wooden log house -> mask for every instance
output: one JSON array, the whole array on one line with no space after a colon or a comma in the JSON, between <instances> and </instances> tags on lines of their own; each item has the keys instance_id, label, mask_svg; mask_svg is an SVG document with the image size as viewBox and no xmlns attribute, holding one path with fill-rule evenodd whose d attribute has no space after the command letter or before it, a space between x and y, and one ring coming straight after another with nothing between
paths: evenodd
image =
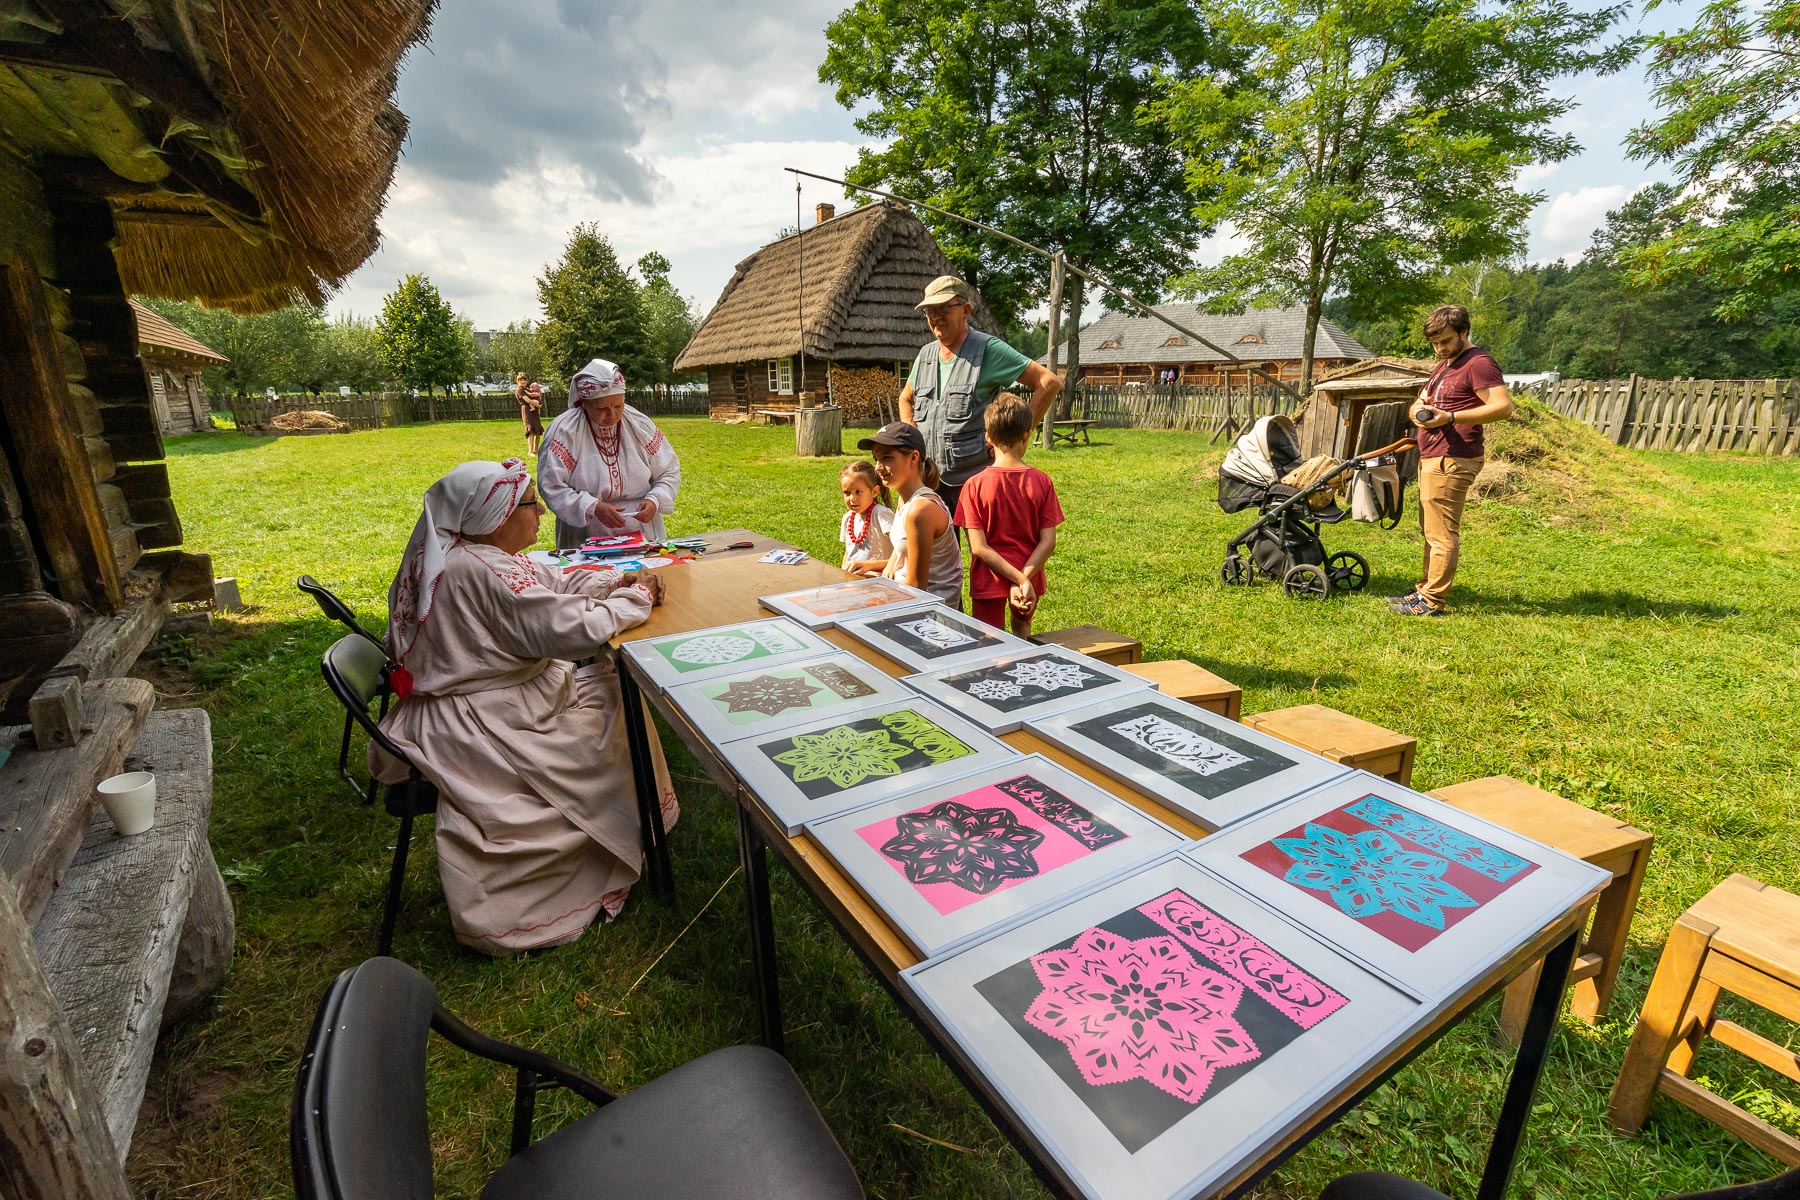
<instances>
[{"instance_id":1,"label":"wooden log house","mask_svg":"<svg viewBox=\"0 0 1800 1200\"><path fill-rule=\"evenodd\" d=\"M1160 321L1124 311L1106 314L1081 330L1079 362L1083 384L1158 386L1168 371L1174 371L1177 385L1251 388L1262 382L1244 367L1234 365L1217 352L1191 340ZM1283 382L1299 385L1305 311L1303 306L1275 309L1253 309L1238 315L1210 314L1193 303L1168 303L1155 309ZM1315 339L1314 376L1370 357L1370 352L1335 323L1321 319Z\"/></svg>"},{"instance_id":2,"label":"wooden log house","mask_svg":"<svg viewBox=\"0 0 1800 1200\"><path fill-rule=\"evenodd\" d=\"M915 306L931 279L956 272L923 222L903 206L881 200L838 216L832 204L818 204L814 226L768 244L738 264L734 275L675 363L676 370L707 372L710 416L715 420L756 420L760 413L785 413L809 403L840 402L849 423L867 423L881 416L880 401L893 402L930 330ZM978 330L997 333L999 325L978 295L970 323Z\"/></svg>"},{"instance_id":3,"label":"wooden log house","mask_svg":"<svg viewBox=\"0 0 1800 1200\"><path fill-rule=\"evenodd\" d=\"M211 735L203 709L156 711L152 685L126 677L175 602L212 599L211 560L188 550L164 461L163 424L149 380L132 293L197 300L253 313L323 296L369 255L406 124L391 100L399 57L424 35L431 0L389 0L377 5L295 0L223 5L196 0L15 0L0 6L0 703L0 1034L0 1194L15 1200L128 1196L122 1169L159 1026L192 1010L218 983L230 959L233 911L205 835L211 795ZM155 829L121 839L94 807L94 783L130 765L153 769L160 785Z\"/></svg>"},{"instance_id":4,"label":"wooden log house","mask_svg":"<svg viewBox=\"0 0 1800 1200\"><path fill-rule=\"evenodd\" d=\"M227 365L230 360L182 330L145 305L133 300L131 304L136 323L139 353L144 366L156 418L164 436L179 435L212 429L211 406L202 376L204 369Z\"/></svg>"}]
</instances>

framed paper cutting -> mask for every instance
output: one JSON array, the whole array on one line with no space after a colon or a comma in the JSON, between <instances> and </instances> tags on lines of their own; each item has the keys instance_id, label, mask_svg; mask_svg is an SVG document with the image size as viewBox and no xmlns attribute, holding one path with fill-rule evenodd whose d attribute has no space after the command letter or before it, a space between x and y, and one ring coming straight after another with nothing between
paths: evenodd
<instances>
[{"instance_id":1,"label":"framed paper cutting","mask_svg":"<svg viewBox=\"0 0 1800 1200\"><path fill-rule=\"evenodd\" d=\"M770 618L625 643L622 649L659 689L742 670L749 665L767 666L800 658L837 652L837 648L802 626L781 618Z\"/></svg>"},{"instance_id":2,"label":"framed paper cutting","mask_svg":"<svg viewBox=\"0 0 1800 1200\"><path fill-rule=\"evenodd\" d=\"M1432 1001L1450 997L1610 879L1610 873L1379 777L1359 771L1197 843L1190 854L1207 869L1286 914L1402 986Z\"/></svg>"},{"instance_id":3,"label":"framed paper cutting","mask_svg":"<svg viewBox=\"0 0 1800 1200\"><path fill-rule=\"evenodd\" d=\"M758 598L762 607L795 620L811 629L830 628L850 618L880 612L894 612L902 609L942 605L942 600L933 594L890 579L869 577Z\"/></svg>"},{"instance_id":4,"label":"framed paper cutting","mask_svg":"<svg viewBox=\"0 0 1800 1200\"><path fill-rule=\"evenodd\" d=\"M943 605L937 608L857 618L840 624L841 631L900 665L921 672L957 666L1005 653L1028 651L1032 644Z\"/></svg>"},{"instance_id":5,"label":"framed paper cutting","mask_svg":"<svg viewBox=\"0 0 1800 1200\"><path fill-rule=\"evenodd\" d=\"M877 667L846 653L765 666L755 665L709 679L669 688L668 696L690 720L697 731L714 743L740 739L812 722L836 712L911 696L909 689Z\"/></svg>"},{"instance_id":6,"label":"framed paper cutting","mask_svg":"<svg viewBox=\"0 0 1800 1200\"><path fill-rule=\"evenodd\" d=\"M778 819L790 837L798 833L805 822L830 816L898 794L1020 758L1016 752L966 720L915 696L844 712L772 735L759 735L723 743L718 750L738 776Z\"/></svg>"},{"instance_id":7,"label":"framed paper cutting","mask_svg":"<svg viewBox=\"0 0 1800 1200\"><path fill-rule=\"evenodd\" d=\"M1158 694L1139 694L1102 702L1029 722L1033 731L1080 758L1192 818L1210 832L1349 772L1348 768L1186 702Z\"/></svg>"},{"instance_id":8,"label":"framed paper cutting","mask_svg":"<svg viewBox=\"0 0 1800 1200\"><path fill-rule=\"evenodd\" d=\"M1155 689L1152 683L1089 657L1060 647L1028 647L1023 651L988 657L977 662L903 677L906 685L998 733L1012 732L1032 719L1091 703L1135 693L1145 694Z\"/></svg>"},{"instance_id":9,"label":"framed paper cutting","mask_svg":"<svg viewBox=\"0 0 1800 1200\"><path fill-rule=\"evenodd\" d=\"M1134 865L1160 856L1186 839L1042 756L1033 755L806 826L810 834L925 958L935 956L956 943Z\"/></svg>"},{"instance_id":10,"label":"framed paper cutting","mask_svg":"<svg viewBox=\"0 0 1800 1200\"><path fill-rule=\"evenodd\" d=\"M1166 857L903 972L902 983L1070 1186L1069 1190L1100 1200L1161 1200L1204 1193L1255 1160L1333 1092L1398 1043L1427 1013L1418 1001L1178 856Z\"/></svg>"}]
</instances>

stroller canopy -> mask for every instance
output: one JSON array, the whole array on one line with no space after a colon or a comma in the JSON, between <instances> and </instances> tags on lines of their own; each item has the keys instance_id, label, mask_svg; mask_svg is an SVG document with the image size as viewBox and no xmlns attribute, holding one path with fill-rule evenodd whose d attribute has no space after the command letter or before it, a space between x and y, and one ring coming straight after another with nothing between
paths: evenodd
<instances>
[{"instance_id":1,"label":"stroller canopy","mask_svg":"<svg viewBox=\"0 0 1800 1200\"><path fill-rule=\"evenodd\" d=\"M1301 463L1296 426L1292 419L1284 415L1270 415L1259 418L1250 430L1241 436L1227 455L1221 467L1221 473L1246 483L1268 485L1276 483Z\"/></svg>"}]
</instances>

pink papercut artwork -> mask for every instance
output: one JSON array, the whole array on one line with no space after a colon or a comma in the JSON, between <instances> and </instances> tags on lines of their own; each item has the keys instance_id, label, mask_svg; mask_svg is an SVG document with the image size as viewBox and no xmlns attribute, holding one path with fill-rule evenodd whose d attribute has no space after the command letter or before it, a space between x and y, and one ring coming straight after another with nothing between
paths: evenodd
<instances>
[{"instance_id":1,"label":"pink papercut artwork","mask_svg":"<svg viewBox=\"0 0 1800 1200\"><path fill-rule=\"evenodd\" d=\"M1344 997L1286 959L1258 939L1220 917L1178 889L1141 906L1138 911L1165 928L1196 953L1205 958L1304 1029L1309 1029L1347 1003Z\"/></svg>"},{"instance_id":2,"label":"pink papercut artwork","mask_svg":"<svg viewBox=\"0 0 1800 1200\"><path fill-rule=\"evenodd\" d=\"M1203 1101L1218 1070L1255 1061L1262 1053L1234 1014L1245 990L1240 982L1200 965L1175 937L1127 938L1100 928L1089 928L1067 949L1036 954L1030 959L1043 989L1024 1015L1026 1023L1065 1044L1085 1082L1100 1086L1141 1079L1190 1105Z\"/></svg>"}]
</instances>

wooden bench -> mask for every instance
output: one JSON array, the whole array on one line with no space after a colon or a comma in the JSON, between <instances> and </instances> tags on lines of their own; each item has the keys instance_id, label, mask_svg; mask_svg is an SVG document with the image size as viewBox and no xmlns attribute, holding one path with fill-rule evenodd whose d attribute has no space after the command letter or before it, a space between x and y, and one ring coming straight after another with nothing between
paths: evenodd
<instances>
[{"instance_id":1,"label":"wooden bench","mask_svg":"<svg viewBox=\"0 0 1800 1200\"><path fill-rule=\"evenodd\" d=\"M1438 789L1429 794L1445 802L1611 872L1614 878L1596 901L1592 924L1581 946L1572 973L1571 1013L1592 1025L1610 1006L1654 840L1653 836L1622 821L1506 775L1497 775ZM1521 1035L1537 974L1533 968L1512 983L1506 992L1501 1014L1501 1027L1515 1044Z\"/></svg>"},{"instance_id":2,"label":"wooden bench","mask_svg":"<svg viewBox=\"0 0 1800 1200\"><path fill-rule=\"evenodd\" d=\"M1309 704L1245 716L1241 720L1248 726L1336 761L1409 786L1417 747L1417 740L1323 705Z\"/></svg>"},{"instance_id":3,"label":"wooden bench","mask_svg":"<svg viewBox=\"0 0 1800 1200\"><path fill-rule=\"evenodd\" d=\"M1061 442L1073 445L1079 440L1081 444L1091 445L1089 438L1089 428L1098 422L1091 419L1066 419L1052 421L1052 445Z\"/></svg>"},{"instance_id":4,"label":"wooden bench","mask_svg":"<svg viewBox=\"0 0 1800 1200\"><path fill-rule=\"evenodd\" d=\"M1114 665L1122 665L1142 662L1142 646L1139 640L1090 624L1035 634L1029 639L1036 643L1061 646Z\"/></svg>"},{"instance_id":5,"label":"wooden bench","mask_svg":"<svg viewBox=\"0 0 1800 1200\"><path fill-rule=\"evenodd\" d=\"M1241 688L1190 661L1178 659L1161 661L1132 663L1124 666L1125 671L1155 683L1163 694L1182 700L1236 721L1240 717L1242 693Z\"/></svg>"},{"instance_id":6,"label":"wooden bench","mask_svg":"<svg viewBox=\"0 0 1800 1200\"><path fill-rule=\"evenodd\" d=\"M790 424L795 420L796 410L781 410L759 409L755 411L755 415L762 417L764 425L781 424Z\"/></svg>"},{"instance_id":7,"label":"wooden bench","mask_svg":"<svg viewBox=\"0 0 1800 1200\"><path fill-rule=\"evenodd\" d=\"M1790 1166L1800 1166L1800 1141L1688 1078L1701 1041L1709 1037L1800 1083L1800 1057L1792 1050L1733 1021L1715 1016L1720 992L1730 992L1792 1021L1800 1021L1800 897L1734 873L1691 907L1678 919L1669 935L1611 1095L1609 1117L1620 1132L1637 1134L1658 1091Z\"/></svg>"}]
</instances>

